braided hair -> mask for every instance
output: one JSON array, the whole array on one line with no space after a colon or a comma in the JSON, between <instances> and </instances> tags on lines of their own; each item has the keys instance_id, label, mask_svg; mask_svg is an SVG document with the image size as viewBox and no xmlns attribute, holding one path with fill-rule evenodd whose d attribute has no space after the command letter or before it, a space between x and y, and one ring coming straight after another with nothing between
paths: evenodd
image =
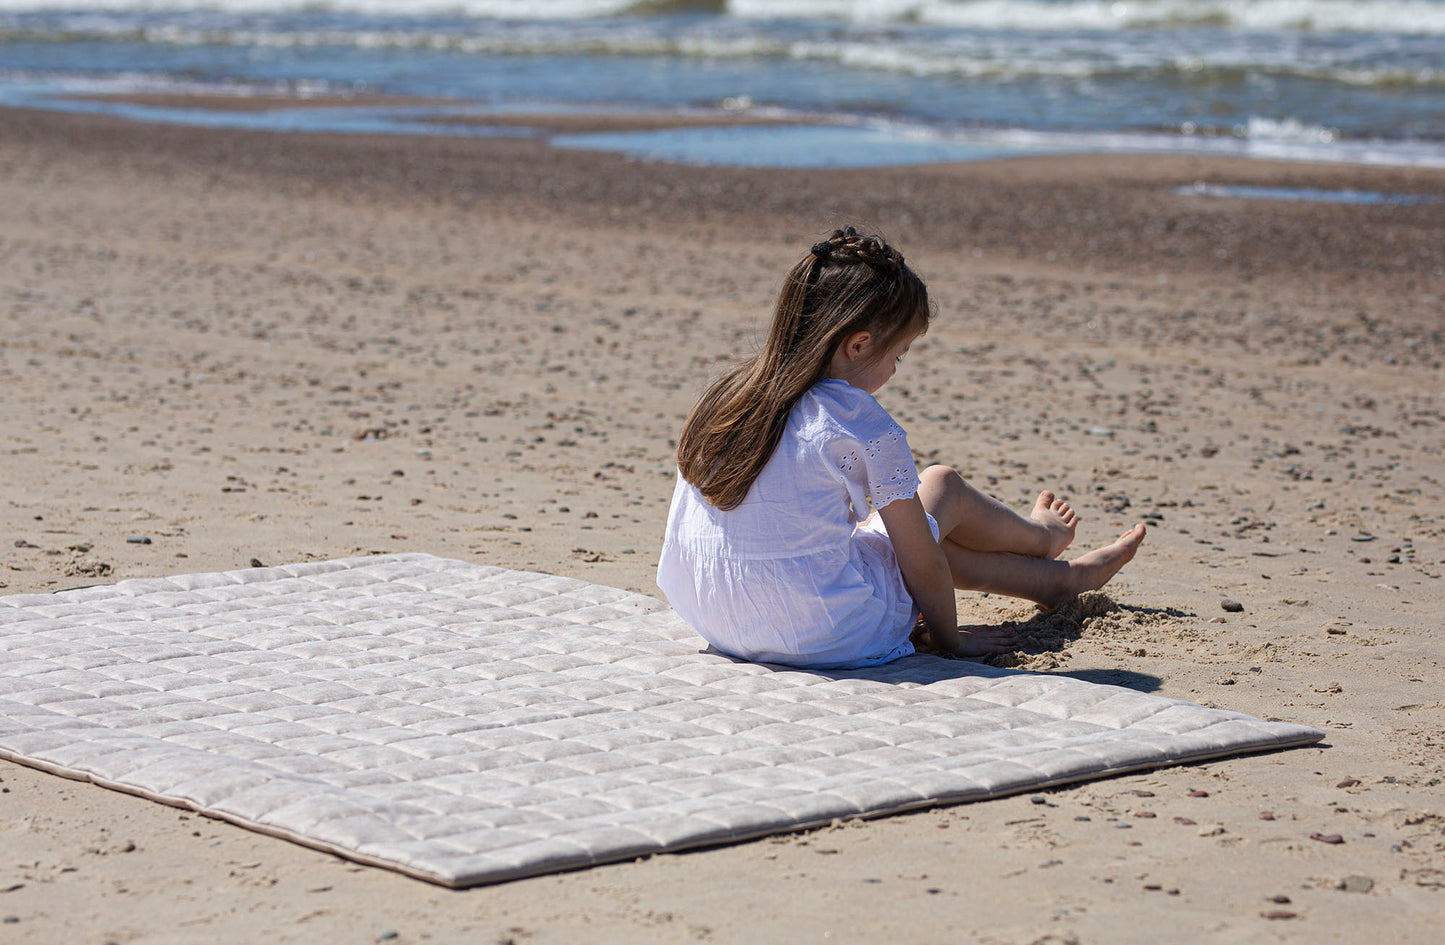
<instances>
[{"instance_id":1,"label":"braided hair","mask_svg":"<svg viewBox=\"0 0 1445 945\"><path fill-rule=\"evenodd\" d=\"M808 389L825 376L835 352L845 337L866 330L881 357L905 331L926 331L931 315L926 286L904 262L904 257L876 235L861 235L849 225L819 242L790 270L776 305L768 337L762 352L727 371L708 387L683 426L677 453L680 474L713 505L726 511L741 504L779 442L791 408Z\"/></svg>"}]
</instances>

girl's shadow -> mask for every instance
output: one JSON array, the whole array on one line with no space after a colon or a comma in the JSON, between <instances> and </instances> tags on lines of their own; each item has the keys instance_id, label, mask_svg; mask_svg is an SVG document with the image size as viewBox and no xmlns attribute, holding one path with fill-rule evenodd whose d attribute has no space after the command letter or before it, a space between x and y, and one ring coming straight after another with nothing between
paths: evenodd
<instances>
[{"instance_id":1,"label":"girl's shadow","mask_svg":"<svg viewBox=\"0 0 1445 945\"><path fill-rule=\"evenodd\" d=\"M974 660L951 658L925 652L877 666L849 670L806 668L764 663L755 664L784 672L801 672L829 679L854 679L896 684L907 683L919 685L971 676L997 677L1022 672L1066 676L1090 683L1123 687L1142 692L1155 692L1163 686L1161 677L1128 669L1111 667L1073 670L1060 670L1061 661L1055 657L1087 632L1104 637L1111 631L1196 615L1173 608L1161 609L1117 604L1104 593L1092 591L1052 610L1040 611L1024 621L1007 621L1002 625L1012 627L1022 645L1014 652ZM709 647L704 652L738 663L748 663Z\"/></svg>"},{"instance_id":2,"label":"girl's shadow","mask_svg":"<svg viewBox=\"0 0 1445 945\"><path fill-rule=\"evenodd\" d=\"M1016 668L1067 676L1099 684L1122 686L1140 691L1156 691L1162 684L1160 677L1123 668L1062 670L1059 655L1067 656L1067 647L1091 631L1094 637L1108 637L1112 631L1126 633L1171 619L1192 617L1197 615L1175 608L1153 608L1119 604L1102 591L1086 593L1056 608L1039 611L1026 620L1005 622L1004 626L1012 628L1021 643L1015 652L982 658L984 663L1001 668Z\"/></svg>"}]
</instances>

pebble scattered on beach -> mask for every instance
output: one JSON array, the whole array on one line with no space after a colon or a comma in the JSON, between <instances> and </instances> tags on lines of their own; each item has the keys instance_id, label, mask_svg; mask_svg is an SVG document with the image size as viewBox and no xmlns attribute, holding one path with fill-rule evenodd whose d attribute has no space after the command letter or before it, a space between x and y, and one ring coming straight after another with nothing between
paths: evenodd
<instances>
[{"instance_id":1,"label":"pebble scattered on beach","mask_svg":"<svg viewBox=\"0 0 1445 945\"><path fill-rule=\"evenodd\" d=\"M648 593L673 474L676 430L707 377L751 351L784 262L817 237L825 206L878 222L929 278L939 316L879 398L907 427L920 463L945 462L1019 509L1045 487L1060 491L1084 517L1072 556L1142 520L1151 530L1143 553L1108 589L1047 612L994 596L960 595L962 620L1015 624L1025 645L997 662L1313 724L1329 732L1329 746L1179 768L838 828L825 842L749 844L491 888L496 938L577 938L555 902L580 903L594 929L632 928L644 900L660 937L728 938L746 918L680 891L701 861L720 887L783 902L815 932L844 887L865 917L922 901L1014 940L1109 940L1107 915L1138 914L1142 897L1257 932L1256 904L1284 929L1379 928L1412 918L1385 908L1445 889L1436 788L1445 775L1436 737L1445 720L1422 650L1444 609L1445 523L1438 445L1444 427L1438 209L1213 204L1202 212L1165 192L1175 176L1203 171L1168 161L1040 161L924 171L778 173L665 167L535 150L529 143L326 140L230 135L18 115L0 128L0 316L10 328L0 352L8 484L0 587L14 594L138 576L413 550L575 576ZM270 935L256 890L288 916L312 915L323 889L332 913L362 915L361 937L426 926L458 940L479 935L474 897L441 897L422 908L415 885L197 818L139 814L152 805L26 770L10 781L35 819L11 837L26 868L3 913L36 929L20 898L75 888L154 935L221 922L205 901L233 903L254 937ZM1210 173L1405 192L1438 179L1429 173L1217 162ZM956 900L958 867L982 848L993 866ZM127 821L145 843L129 854L93 827ZM176 894L187 881L209 892L197 905ZM1049 924L1017 927L1030 908Z\"/></svg>"}]
</instances>

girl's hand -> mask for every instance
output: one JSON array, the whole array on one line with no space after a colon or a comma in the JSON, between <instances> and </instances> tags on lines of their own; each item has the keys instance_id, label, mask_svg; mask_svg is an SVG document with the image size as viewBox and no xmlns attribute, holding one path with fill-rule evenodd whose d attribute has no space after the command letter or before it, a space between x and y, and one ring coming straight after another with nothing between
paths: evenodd
<instances>
[{"instance_id":1,"label":"girl's hand","mask_svg":"<svg viewBox=\"0 0 1445 945\"><path fill-rule=\"evenodd\" d=\"M952 648L947 648L935 642L927 624L920 617L909 637L917 652L947 656L968 658L1012 652L1019 648L1019 640L1011 628L985 625L961 626L957 628L956 642Z\"/></svg>"},{"instance_id":2,"label":"girl's hand","mask_svg":"<svg viewBox=\"0 0 1445 945\"><path fill-rule=\"evenodd\" d=\"M920 617L916 622L914 627L910 634L910 640L916 651L926 653L941 653L933 642L926 622Z\"/></svg>"},{"instance_id":3,"label":"girl's hand","mask_svg":"<svg viewBox=\"0 0 1445 945\"><path fill-rule=\"evenodd\" d=\"M1020 643L1012 628L987 625L958 626L954 644L947 654L956 657L971 658L1012 652L1019 649Z\"/></svg>"}]
</instances>

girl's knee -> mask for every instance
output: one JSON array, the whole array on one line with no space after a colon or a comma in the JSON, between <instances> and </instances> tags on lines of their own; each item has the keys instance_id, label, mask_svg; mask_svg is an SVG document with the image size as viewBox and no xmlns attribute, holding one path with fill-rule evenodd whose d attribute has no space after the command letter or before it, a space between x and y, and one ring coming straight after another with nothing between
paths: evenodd
<instances>
[{"instance_id":1,"label":"girl's knee","mask_svg":"<svg viewBox=\"0 0 1445 945\"><path fill-rule=\"evenodd\" d=\"M941 485L951 480L961 480L961 476L953 467L941 464L934 464L925 468L920 474L921 482L931 485Z\"/></svg>"},{"instance_id":2,"label":"girl's knee","mask_svg":"<svg viewBox=\"0 0 1445 945\"><path fill-rule=\"evenodd\" d=\"M965 484L963 478L953 467L940 464L927 466L920 474L920 492L926 492L935 496L945 496L957 493Z\"/></svg>"},{"instance_id":3,"label":"girl's knee","mask_svg":"<svg viewBox=\"0 0 1445 945\"><path fill-rule=\"evenodd\" d=\"M950 510L958 505L958 501L966 487L963 479L955 469L947 465L936 464L925 468L920 474L919 496L923 503L926 511L942 524L944 520L952 518Z\"/></svg>"}]
</instances>

